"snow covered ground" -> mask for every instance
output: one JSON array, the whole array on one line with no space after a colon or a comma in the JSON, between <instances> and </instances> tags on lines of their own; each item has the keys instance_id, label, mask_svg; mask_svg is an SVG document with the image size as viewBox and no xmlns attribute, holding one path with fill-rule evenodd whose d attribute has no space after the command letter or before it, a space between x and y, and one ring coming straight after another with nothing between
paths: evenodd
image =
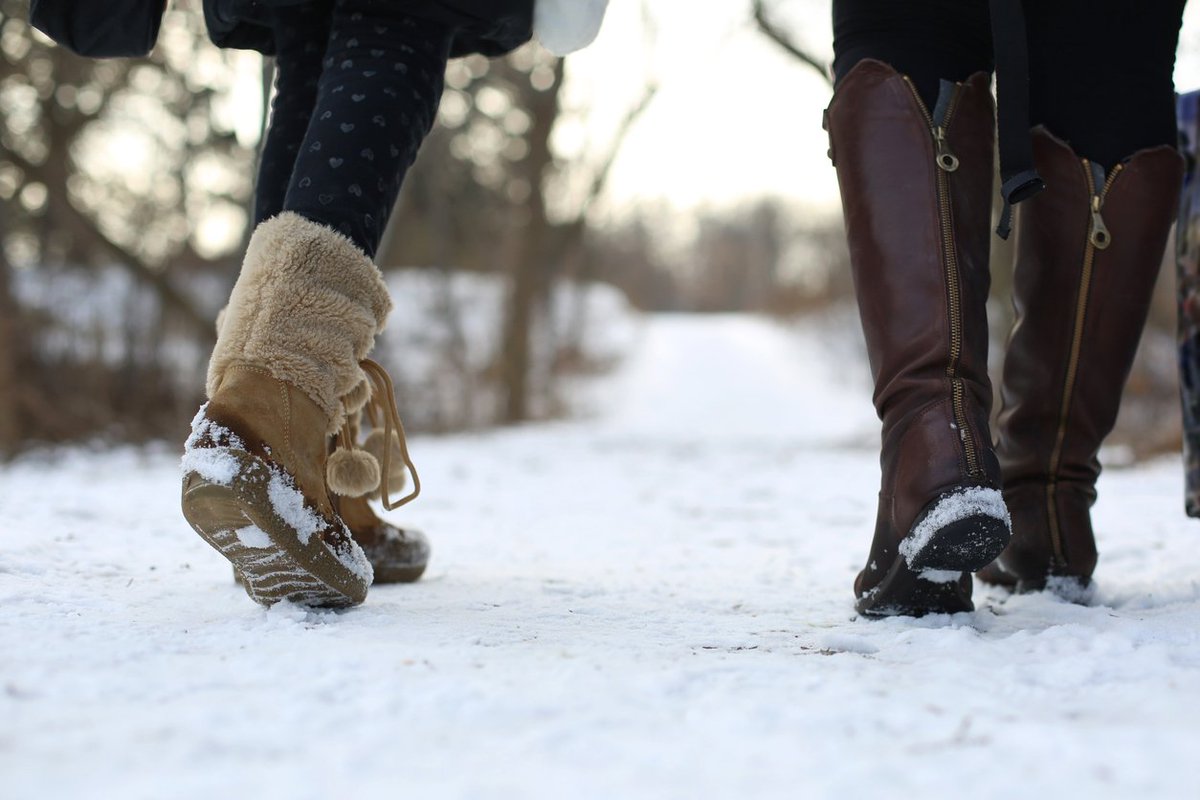
<instances>
[{"instance_id":1,"label":"snow covered ground","mask_svg":"<svg viewBox=\"0 0 1200 800\"><path fill-rule=\"evenodd\" d=\"M1181 468L1172 460L1103 475L1096 513L1101 540L1101 583L1095 606L1078 608L1045 596L1008 597L980 589L975 614L870 622L855 618L850 585L868 544L877 485L875 423L860 365L832 355L815 328L804 338L747 316L649 319L635 358L594 391L595 418L488 433L416 440L413 450L428 492L401 518L430 532L436 559L421 584L375 588L364 607L341 613L255 607L231 581L228 566L187 528L178 511L177 452L72 452L28 458L0 473L0 790L1 798L321 797L512 798L969 796L1196 798L1194 757L1200 744L1200 528L1181 514Z\"/></svg>"}]
</instances>

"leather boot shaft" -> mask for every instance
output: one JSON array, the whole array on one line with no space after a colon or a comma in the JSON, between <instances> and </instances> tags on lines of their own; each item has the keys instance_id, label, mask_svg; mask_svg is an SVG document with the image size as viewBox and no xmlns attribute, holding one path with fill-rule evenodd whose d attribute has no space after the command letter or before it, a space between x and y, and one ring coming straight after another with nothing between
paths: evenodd
<instances>
[{"instance_id":1,"label":"leather boot shaft","mask_svg":"<svg viewBox=\"0 0 1200 800\"><path fill-rule=\"evenodd\" d=\"M840 82L827 114L832 156L838 171L855 288L875 388L873 400L882 424L880 507L871 556L855 587L860 597L870 592L895 562L902 542L931 504L949 492L975 486L992 490L999 505L1000 475L989 432L991 388L987 372L988 337L986 304L990 283L988 264L993 168L994 109L987 75L978 74L962 84L944 84L937 108L927 109L910 80L882 62L863 60ZM963 591L969 603L969 578Z\"/></svg>"},{"instance_id":2,"label":"leather boot shaft","mask_svg":"<svg viewBox=\"0 0 1200 800\"><path fill-rule=\"evenodd\" d=\"M1182 169L1180 154L1165 146L1140 151L1109 171L1076 155L1068 145L1040 128L1034 134L1034 158L1048 189L1018 207L1013 301L1016 317L1004 364L997 450L1003 470L1006 497L1014 516L1014 541L984 578L1004 583L1023 582L1024 588L1041 588L1050 575L1090 579L1097 557L1089 510L1095 500L1100 446L1115 424L1120 402L1145 322L1171 224L1176 216Z\"/></svg>"}]
</instances>

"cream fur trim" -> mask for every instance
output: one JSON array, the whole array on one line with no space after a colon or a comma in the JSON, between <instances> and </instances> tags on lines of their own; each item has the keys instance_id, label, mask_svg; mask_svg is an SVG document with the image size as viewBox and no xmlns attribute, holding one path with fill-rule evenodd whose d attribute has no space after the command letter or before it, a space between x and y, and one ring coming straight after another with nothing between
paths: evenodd
<instances>
[{"instance_id":1,"label":"cream fur trim","mask_svg":"<svg viewBox=\"0 0 1200 800\"><path fill-rule=\"evenodd\" d=\"M343 398L359 389L365 378L359 363L368 353L392 306L380 272L369 258L347 238L329 228L287 211L259 225L252 236L238 279L231 294L208 370L207 391L210 398L216 393L229 366L241 363L268 369L275 378L292 383L312 399L327 415L329 435L337 431L345 420Z\"/></svg>"}]
</instances>

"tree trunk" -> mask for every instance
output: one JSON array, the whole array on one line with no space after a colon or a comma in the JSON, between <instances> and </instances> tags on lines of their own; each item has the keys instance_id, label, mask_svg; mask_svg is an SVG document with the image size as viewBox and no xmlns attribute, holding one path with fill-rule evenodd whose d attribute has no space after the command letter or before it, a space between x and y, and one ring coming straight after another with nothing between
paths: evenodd
<instances>
[{"instance_id":1,"label":"tree trunk","mask_svg":"<svg viewBox=\"0 0 1200 800\"><path fill-rule=\"evenodd\" d=\"M12 268L2 250L0 250L0 456L13 454L21 443L21 429L19 393L21 384L20 365L22 361L24 334L20 327L18 306L12 290Z\"/></svg>"},{"instance_id":2,"label":"tree trunk","mask_svg":"<svg viewBox=\"0 0 1200 800\"><path fill-rule=\"evenodd\" d=\"M530 412L531 339L535 310L548 291L549 266L547 260L551 231L545 203L544 178L554 161L550 146L550 136L559 112L559 93L563 80L563 61L555 61L553 83L544 92L529 88L530 93L524 106L530 114L532 122L527 141L530 151L523 161L521 173L530 185L529 201L523 211L525 215L524 235L514 253L502 351L503 422L514 423L528 419Z\"/></svg>"}]
</instances>

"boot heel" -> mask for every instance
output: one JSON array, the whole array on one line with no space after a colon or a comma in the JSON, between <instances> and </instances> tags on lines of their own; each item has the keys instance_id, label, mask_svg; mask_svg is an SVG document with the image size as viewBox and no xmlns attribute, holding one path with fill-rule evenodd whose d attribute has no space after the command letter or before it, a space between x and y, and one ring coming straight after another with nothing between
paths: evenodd
<instances>
[{"instance_id":1,"label":"boot heel","mask_svg":"<svg viewBox=\"0 0 1200 800\"><path fill-rule=\"evenodd\" d=\"M292 498L282 474L251 454L229 448L203 448L198 469L186 470L183 481L182 510L186 519L199 536L230 561L250 599L267 607L285 599L306 606L333 608L353 606L364 601L371 580L370 566L360 548L345 534L345 547L334 549L321 534L325 523L301 505L298 491Z\"/></svg>"},{"instance_id":2,"label":"boot heel","mask_svg":"<svg viewBox=\"0 0 1200 800\"><path fill-rule=\"evenodd\" d=\"M1011 537L1011 523L1008 511L998 490L984 487L970 487L941 495L921 512L899 547L900 554L910 569L918 572L926 570L946 570L958 572L973 572L991 563L1006 547Z\"/></svg>"},{"instance_id":3,"label":"boot heel","mask_svg":"<svg viewBox=\"0 0 1200 800\"><path fill-rule=\"evenodd\" d=\"M921 616L932 613L944 613L949 614L974 611L974 606L971 597L971 576L958 571L925 570L917 572L908 568L902 559L896 559L888 573L878 585L861 596L855 606L857 611L867 617L910 616Z\"/></svg>"}]
</instances>

